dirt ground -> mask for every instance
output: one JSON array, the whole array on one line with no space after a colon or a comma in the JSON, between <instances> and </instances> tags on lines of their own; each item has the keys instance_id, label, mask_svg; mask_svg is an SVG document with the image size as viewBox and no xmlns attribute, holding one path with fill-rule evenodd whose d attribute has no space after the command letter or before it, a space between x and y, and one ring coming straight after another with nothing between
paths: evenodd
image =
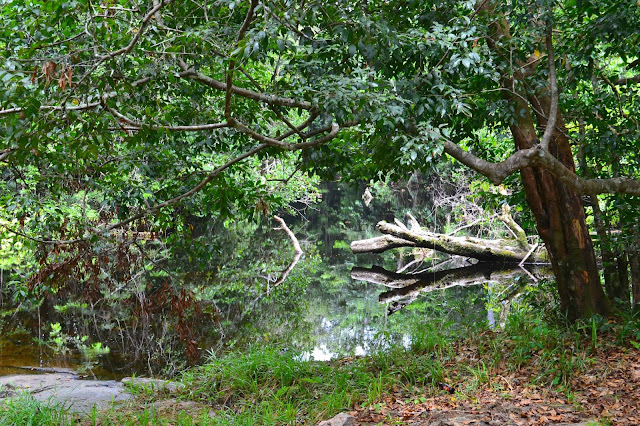
<instances>
[{"instance_id":1,"label":"dirt ground","mask_svg":"<svg viewBox=\"0 0 640 426\"><path fill-rule=\"evenodd\" d=\"M640 350L632 348L611 347L599 348L593 353L589 368L572 376L569 381L570 386L562 390L557 386L536 386L534 378L539 376L539 366L508 373L489 375L488 382L470 391L467 383L451 384L453 393L449 393L446 384L440 394L435 396L397 394L374 406L360 407L350 413L356 417L356 425L388 425L401 424L447 426L468 425L548 425L589 424L640 425Z\"/></svg>"}]
</instances>

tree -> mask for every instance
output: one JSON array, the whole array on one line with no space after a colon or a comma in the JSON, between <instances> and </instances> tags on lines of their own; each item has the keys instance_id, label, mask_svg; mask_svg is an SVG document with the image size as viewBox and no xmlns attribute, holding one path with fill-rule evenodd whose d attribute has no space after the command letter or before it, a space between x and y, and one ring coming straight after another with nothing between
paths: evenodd
<instances>
[{"instance_id":1,"label":"tree","mask_svg":"<svg viewBox=\"0 0 640 426\"><path fill-rule=\"evenodd\" d=\"M636 28L640 20L638 7L620 2L529 2L500 5L489 1L360 1L216 1L211 3L128 0L110 0L98 4L74 1L4 0L2 4L0 44L4 47L1 102L3 179L12 184L6 195L9 214L21 224L34 215L25 192L54 196L83 188L102 191L113 215L99 220L78 217L72 239L59 219L46 230L53 237L39 241L57 244L83 240L144 220L154 220L156 226L183 207L224 210L232 200L246 212L263 205L269 193L258 172L266 159L291 162L325 177L340 174L346 178L368 178L388 172L398 177L413 169L431 167L443 151L498 185L520 170L524 192L550 256L564 308L572 318L607 311L581 197L587 194L596 205L598 194L615 194L624 203L635 202L640 190L637 174L637 57L629 52L639 35L624 28ZM597 160L596 137L602 141L604 128L611 130L607 137L617 143L613 162ZM507 152L489 148L489 140L513 138L515 149ZM577 173L574 164L575 139L582 144L582 159L589 169ZM31 187L20 181L28 170L36 181ZM631 219L624 226L637 230L638 224ZM33 221L26 221L34 231L43 230ZM593 87L601 94L592 98Z\"/></svg>"}]
</instances>

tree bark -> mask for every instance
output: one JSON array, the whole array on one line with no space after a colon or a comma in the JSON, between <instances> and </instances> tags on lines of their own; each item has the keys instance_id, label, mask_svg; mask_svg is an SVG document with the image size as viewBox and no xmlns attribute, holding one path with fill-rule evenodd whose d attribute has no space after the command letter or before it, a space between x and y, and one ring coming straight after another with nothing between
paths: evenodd
<instances>
[{"instance_id":1,"label":"tree bark","mask_svg":"<svg viewBox=\"0 0 640 426\"><path fill-rule=\"evenodd\" d=\"M632 285L632 295L633 305L636 306L640 305L640 250L636 250L631 252L630 257L630 265Z\"/></svg>"},{"instance_id":2,"label":"tree bark","mask_svg":"<svg viewBox=\"0 0 640 426\"><path fill-rule=\"evenodd\" d=\"M629 270L629 263L628 252L621 247L617 259L618 279L614 294L609 297L619 299L623 304L628 306L630 293Z\"/></svg>"},{"instance_id":3,"label":"tree bark","mask_svg":"<svg viewBox=\"0 0 640 426\"><path fill-rule=\"evenodd\" d=\"M562 182L548 171L540 167L529 167L520 169L527 202L533 212L539 234L546 246L555 276L562 307L570 319L588 316L598 313L606 315L609 306L600 282L593 245L587 228L582 200L574 190ZM541 129L545 129L551 107L551 99L547 96L522 94L517 92L515 80L523 80L527 73L532 73L539 59L532 56L529 66L523 66L523 71L512 78L503 78L501 82L505 95L515 106L515 122L510 128L517 150L526 150L541 144L531 111L536 112L538 125ZM575 173L575 166L564 123L562 113L558 110L555 119L555 124L549 145L549 152L569 170ZM489 40L489 47L497 51L500 49L496 41L511 41L509 22L503 17L495 16L494 22L491 26L492 34ZM484 6L491 14L496 15L491 6Z\"/></svg>"},{"instance_id":4,"label":"tree bark","mask_svg":"<svg viewBox=\"0 0 640 426\"><path fill-rule=\"evenodd\" d=\"M588 199L593 211L594 226L599 239L599 245L603 268L603 274L606 293L608 297L612 299L615 292L615 287L617 280L617 272L615 262L615 257L612 250L612 242L608 230L609 226L605 216L600 208L599 200L597 194L591 194ZM581 119L579 123L580 142L579 142L577 159L580 170L585 178L589 178L590 174L585 157L585 122Z\"/></svg>"},{"instance_id":5,"label":"tree bark","mask_svg":"<svg viewBox=\"0 0 640 426\"><path fill-rule=\"evenodd\" d=\"M616 284L618 281L615 258L613 254L611 239L607 231L607 227L603 213L600 208L598 199L596 195L591 195L591 204L593 209L594 223L600 242L600 249L603 266L603 272L605 284L605 289L609 298L614 299L616 292Z\"/></svg>"},{"instance_id":6,"label":"tree bark","mask_svg":"<svg viewBox=\"0 0 640 426\"><path fill-rule=\"evenodd\" d=\"M595 254L587 226L582 199L576 192L545 170L534 168L521 172L526 198L535 216L539 234L547 247L554 272L563 309L571 319L597 314L606 314L608 310L608 302L603 291L598 272ZM551 153L569 169L575 173L575 166L561 111L557 112L556 125L549 148ZM536 131L530 114L518 115L518 125L511 128L518 149L527 149L537 143ZM549 113L550 103L548 96L532 96L530 101L537 116L539 126L544 127L548 121L540 112Z\"/></svg>"}]
</instances>

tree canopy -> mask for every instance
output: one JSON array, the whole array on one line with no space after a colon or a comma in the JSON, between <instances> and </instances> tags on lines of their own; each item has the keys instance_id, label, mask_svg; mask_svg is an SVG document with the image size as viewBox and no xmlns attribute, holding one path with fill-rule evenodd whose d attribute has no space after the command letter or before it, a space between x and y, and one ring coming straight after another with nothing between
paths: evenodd
<instances>
[{"instance_id":1,"label":"tree canopy","mask_svg":"<svg viewBox=\"0 0 640 426\"><path fill-rule=\"evenodd\" d=\"M608 224L625 231L624 251L637 250L639 181L638 124L640 59L637 53L640 6L633 2L580 0L507 2L477 1L234 1L109 0L95 3L71 0L1 0L0 37L5 62L0 71L0 148L1 192L5 228L41 242L56 244L84 241L119 228L153 220L154 226L175 227L174 218L187 213L233 215L268 211L301 194L299 173L310 172L320 176L368 180L387 173L399 178L416 169L428 170L448 155L497 184L504 182L523 189L540 233L550 253L564 307L573 317L606 310L581 198L588 195L595 215L602 193ZM73 217L59 208L45 208L44 202L82 193L100 192L91 216L83 211ZM521 171L522 185L509 177Z\"/></svg>"}]
</instances>

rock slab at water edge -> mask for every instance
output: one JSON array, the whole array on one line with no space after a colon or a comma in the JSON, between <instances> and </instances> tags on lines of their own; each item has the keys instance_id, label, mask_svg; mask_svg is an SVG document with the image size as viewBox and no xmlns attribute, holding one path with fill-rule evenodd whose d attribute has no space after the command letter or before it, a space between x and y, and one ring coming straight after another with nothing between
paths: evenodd
<instances>
[{"instance_id":1,"label":"rock slab at water edge","mask_svg":"<svg viewBox=\"0 0 640 426\"><path fill-rule=\"evenodd\" d=\"M15 375L0 377L0 403L6 399L20 396L24 392L29 392L36 400L55 404L63 404L70 412L90 414L94 407L103 409L113 402L124 401L129 399L133 396L128 393L122 383L111 380L107 381L81 380L76 376L68 374L34 374L29 375Z\"/></svg>"}]
</instances>

